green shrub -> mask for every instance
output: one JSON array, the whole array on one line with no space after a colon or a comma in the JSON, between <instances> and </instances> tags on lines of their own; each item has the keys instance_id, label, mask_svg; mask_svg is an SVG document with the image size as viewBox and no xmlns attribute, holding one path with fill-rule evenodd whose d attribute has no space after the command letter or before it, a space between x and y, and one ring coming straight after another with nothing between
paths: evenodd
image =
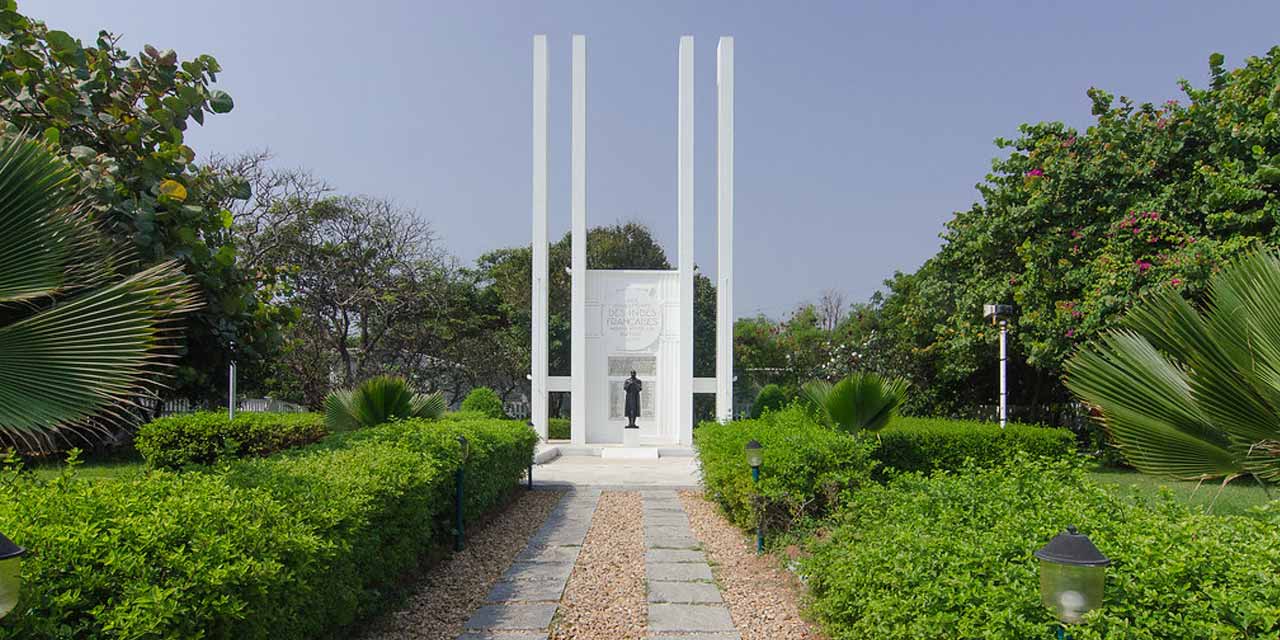
<instances>
[{"instance_id":1,"label":"green shrub","mask_svg":"<svg viewBox=\"0 0 1280 640\"><path fill-rule=\"evenodd\" d=\"M464 399L460 407L461 411L477 412L492 418L505 418L505 412L502 401L494 390L487 387L476 387L471 390Z\"/></svg>"},{"instance_id":2,"label":"green shrub","mask_svg":"<svg viewBox=\"0 0 1280 640\"><path fill-rule=\"evenodd\" d=\"M571 439L570 420L565 418L550 418L548 424L548 439L566 440Z\"/></svg>"},{"instance_id":3,"label":"green shrub","mask_svg":"<svg viewBox=\"0 0 1280 640\"><path fill-rule=\"evenodd\" d=\"M873 456L880 462L876 473L883 475L891 469L927 473L937 470L958 470L964 467L967 460L973 460L979 467L988 467L1008 461L1022 452L1035 456L1056 457L1074 457L1076 453L1075 437L1069 430L1010 423L1002 430L997 423L930 418L898 417L886 428L877 434L880 443Z\"/></svg>"},{"instance_id":4,"label":"green shrub","mask_svg":"<svg viewBox=\"0 0 1280 640\"><path fill-rule=\"evenodd\" d=\"M365 381L353 389L330 392L325 401L325 422L335 432L375 426L397 419L420 418L438 418L445 412L446 406L442 393L415 394L403 378L392 376L376 376Z\"/></svg>"},{"instance_id":5,"label":"green shrub","mask_svg":"<svg viewBox=\"0 0 1280 640\"><path fill-rule=\"evenodd\" d=\"M1175 638L1217 639L1275 637L1280 630L1280 539L1269 524L1249 517L1198 515L1168 499L1153 504L1134 502L1088 481L1077 461L1020 459L991 469L970 468L959 474L942 472L929 479L912 473L854 493L835 517L829 535L810 545L813 555L801 564L814 598L813 609L833 639L979 638L1016 640L1053 637L1054 620L1039 600L1038 567L1032 553L1070 523L1078 525L1114 563L1109 570L1104 606L1068 631L1075 640Z\"/></svg>"},{"instance_id":6,"label":"green shrub","mask_svg":"<svg viewBox=\"0 0 1280 640\"><path fill-rule=\"evenodd\" d=\"M7 471L0 479L0 530L33 550L24 561L24 588L17 609L0 626L2 639L235 638L281 640L350 637L350 624L381 609L407 572L415 570L433 546L449 540L455 472L461 457L456 437L464 433L471 443L466 476L466 512L472 519L500 502L522 479L537 439L528 426L467 415L434 421L407 421L339 435L278 457L234 461L212 472L157 472L109 483L85 481L69 475L50 482Z\"/></svg>"},{"instance_id":7,"label":"green shrub","mask_svg":"<svg viewBox=\"0 0 1280 640\"><path fill-rule=\"evenodd\" d=\"M860 372L851 374L833 384L823 380L813 380L802 386L802 393L819 411L819 415L830 426L849 433L857 433L861 431L878 431L885 427L896 414L898 406L905 400L908 384L903 378L885 378L873 372Z\"/></svg>"},{"instance_id":8,"label":"green shrub","mask_svg":"<svg viewBox=\"0 0 1280 640\"><path fill-rule=\"evenodd\" d=\"M761 417L768 411L774 411L782 409L787 403L787 397L780 386L776 384L766 384L758 393L751 407L750 418L757 419Z\"/></svg>"},{"instance_id":9,"label":"green shrub","mask_svg":"<svg viewBox=\"0 0 1280 640\"><path fill-rule=\"evenodd\" d=\"M268 455L282 450L315 442L328 433L320 414L254 413L240 413L231 421L224 412L199 412L163 417L143 425L135 437L135 447L152 468L178 469L189 464L212 464L228 456L232 458Z\"/></svg>"},{"instance_id":10,"label":"green shrub","mask_svg":"<svg viewBox=\"0 0 1280 640\"><path fill-rule=\"evenodd\" d=\"M722 424L707 422L700 425L694 436L707 497L722 506L734 523L745 528L754 526L756 519L754 501L756 492L744 454L745 443L753 439L763 444L764 456L759 487L766 525L771 529L786 529L805 519L822 516L834 505L845 490L868 483L873 464L869 453L875 443L821 426L803 407L794 405L780 411L767 413L763 418Z\"/></svg>"}]
</instances>

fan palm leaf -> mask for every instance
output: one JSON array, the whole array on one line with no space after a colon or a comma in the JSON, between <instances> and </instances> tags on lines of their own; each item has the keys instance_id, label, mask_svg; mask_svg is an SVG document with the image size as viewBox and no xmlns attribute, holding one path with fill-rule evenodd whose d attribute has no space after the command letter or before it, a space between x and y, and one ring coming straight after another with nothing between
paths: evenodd
<instances>
[{"instance_id":1,"label":"fan palm leaf","mask_svg":"<svg viewBox=\"0 0 1280 640\"><path fill-rule=\"evenodd\" d=\"M829 426L853 433L860 431L878 431L887 425L896 410L905 398L907 383L900 378L886 379L874 373L855 373L833 384L822 380L811 381L802 386L802 393L818 407Z\"/></svg>"},{"instance_id":2,"label":"fan palm leaf","mask_svg":"<svg viewBox=\"0 0 1280 640\"><path fill-rule=\"evenodd\" d=\"M1124 319L1122 327L1081 348L1067 364L1066 385L1078 398L1099 410L1104 427L1130 463L1144 472L1181 478L1229 478L1246 473L1268 480L1280 479L1280 260L1275 253L1263 253L1243 258L1225 268L1211 280L1205 304L1199 309L1171 290L1158 293L1137 304Z\"/></svg>"},{"instance_id":3,"label":"fan palm leaf","mask_svg":"<svg viewBox=\"0 0 1280 640\"><path fill-rule=\"evenodd\" d=\"M443 415L446 407L443 395L438 392L427 394L415 394L403 378L392 376L378 376L366 380L354 389L334 391L326 397L325 406L326 423L333 431L344 431L381 424L394 419L415 418L437 418Z\"/></svg>"},{"instance_id":4,"label":"fan palm leaf","mask_svg":"<svg viewBox=\"0 0 1280 640\"><path fill-rule=\"evenodd\" d=\"M155 397L163 387L181 328L175 321L198 305L194 287L176 262L161 263L123 279L115 277L99 247L103 244L97 230L88 222L72 183L74 172L47 148L24 137L15 135L0 142L0 223L6 231L0 235L0 375L0 444L36 450L51 448L73 435L85 436L130 422L130 411L139 398Z\"/></svg>"}]
</instances>

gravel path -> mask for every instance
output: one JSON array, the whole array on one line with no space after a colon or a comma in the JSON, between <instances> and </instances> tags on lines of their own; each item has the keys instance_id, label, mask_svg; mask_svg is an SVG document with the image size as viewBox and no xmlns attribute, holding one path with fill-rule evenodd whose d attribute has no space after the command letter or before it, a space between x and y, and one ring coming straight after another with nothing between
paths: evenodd
<instances>
[{"instance_id":1,"label":"gravel path","mask_svg":"<svg viewBox=\"0 0 1280 640\"><path fill-rule=\"evenodd\" d=\"M754 541L722 517L714 505L703 498L700 491L680 491L680 498L694 534L701 542L712 563L713 572L739 632L744 640L821 640L826 638L815 626L802 618L799 600L804 588L793 575L780 567L774 557L755 555Z\"/></svg>"},{"instance_id":2,"label":"gravel path","mask_svg":"<svg viewBox=\"0 0 1280 640\"><path fill-rule=\"evenodd\" d=\"M631 492L605 492L601 496L585 541L569 580L554 623L551 638L558 640L641 640L644 636L647 613L644 562L643 504L640 494Z\"/></svg>"},{"instance_id":3,"label":"gravel path","mask_svg":"<svg viewBox=\"0 0 1280 640\"><path fill-rule=\"evenodd\" d=\"M419 581L414 593L399 611L388 615L363 636L364 640L452 640L458 636L471 613L480 606L489 590L522 550L564 494L557 491L522 491L507 508L492 520L473 529L468 526L466 550L451 554L429 570Z\"/></svg>"}]
</instances>

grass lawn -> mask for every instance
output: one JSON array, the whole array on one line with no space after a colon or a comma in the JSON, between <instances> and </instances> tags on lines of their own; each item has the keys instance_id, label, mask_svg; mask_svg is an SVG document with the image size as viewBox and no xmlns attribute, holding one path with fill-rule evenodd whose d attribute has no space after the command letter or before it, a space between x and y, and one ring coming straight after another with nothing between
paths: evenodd
<instances>
[{"instance_id":1,"label":"grass lawn","mask_svg":"<svg viewBox=\"0 0 1280 640\"><path fill-rule=\"evenodd\" d=\"M1208 481L1197 487L1197 482L1172 480L1143 474L1136 471L1099 467L1089 473L1091 478L1100 483L1119 487L1134 498L1153 499L1159 496L1162 487L1168 487L1179 501L1206 509L1212 504L1212 513L1222 515L1244 515L1249 508L1267 503L1270 499L1263 487L1249 479L1237 479L1225 487L1219 495L1220 482ZM1280 497L1280 492L1273 492L1276 497Z\"/></svg>"},{"instance_id":2,"label":"grass lawn","mask_svg":"<svg viewBox=\"0 0 1280 640\"><path fill-rule=\"evenodd\" d=\"M130 450L126 452L113 453L100 459L83 460L78 466L77 475L82 478L93 480L113 480L143 472L146 468L146 463L136 451ZM34 472L37 477L44 479L52 479L58 476L66 466L65 462L30 464L29 469Z\"/></svg>"}]
</instances>

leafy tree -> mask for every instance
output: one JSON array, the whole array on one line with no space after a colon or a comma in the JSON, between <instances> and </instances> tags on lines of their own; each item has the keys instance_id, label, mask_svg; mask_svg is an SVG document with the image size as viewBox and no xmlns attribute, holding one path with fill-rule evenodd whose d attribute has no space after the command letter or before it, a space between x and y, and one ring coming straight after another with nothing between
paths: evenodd
<instances>
[{"instance_id":1,"label":"leafy tree","mask_svg":"<svg viewBox=\"0 0 1280 640\"><path fill-rule=\"evenodd\" d=\"M212 87L221 68L213 57L204 55L183 62L175 52L147 46L141 55L131 56L117 45L118 37L103 31L89 47L67 34L18 13L15 1L0 2L0 123L11 132L22 130L36 132L75 166L80 187L91 200L85 212L119 249L128 248L138 259L126 268L136 273L175 259L198 285L203 304L184 329L174 394L199 399L224 395L227 342L237 340L244 358L251 361L275 350L279 343L277 311L258 299L252 281L238 266L229 213L218 204L229 197L246 198L245 184L199 168L195 151L183 142L190 121L203 125L206 115L226 113L234 107L230 95Z\"/></svg>"},{"instance_id":2,"label":"leafy tree","mask_svg":"<svg viewBox=\"0 0 1280 640\"><path fill-rule=\"evenodd\" d=\"M1101 412L1101 420L1128 462L1144 472L1185 479L1232 478L1247 473L1270 480L1280 478L1280 401L1276 392L1280 387L1280 253L1270 252L1243 259L1219 272L1209 281L1209 302L1199 310L1170 287L1155 293L1133 307L1119 327L1107 331L1097 340L1086 345L1068 362L1067 386L1081 399Z\"/></svg>"},{"instance_id":3,"label":"leafy tree","mask_svg":"<svg viewBox=\"0 0 1280 640\"><path fill-rule=\"evenodd\" d=\"M469 392L461 404L460 409L464 411L472 411L481 413L489 417L498 418L505 418L505 412L502 401L493 389L485 387L476 387Z\"/></svg>"},{"instance_id":4,"label":"leafy tree","mask_svg":"<svg viewBox=\"0 0 1280 640\"><path fill-rule=\"evenodd\" d=\"M756 419L761 418L766 412L779 410L787 405L787 397L782 388L775 384L768 384L763 387L757 395L751 407L751 418Z\"/></svg>"},{"instance_id":5,"label":"leafy tree","mask_svg":"<svg viewBox=\"0 0 1280 640\"><path fill-rule=\"evenodd\" d=\"M128 263L125 256L105 246L98 226L86 219L75 185L76 171L42 145L23 137L6 137L0 140L0 217L6 231L0 235L0 446L31 450L62 448L75 436L110 435L113 427L129 425L142 399L154 400L169 374L176 328L173 322L196 307L194 287L176 264L167 261L122 278L117 268Z\"/></svg>"},{"instance_id":6,"label":"leafy tree","mask_svg":"<svg viewBox=\"0 0 1280 640\"><path fill-rule=\"evenodd\" d=\"M1011 389L1014 403L1049 407L1070 399L1060 380L1064 362L1080 343L1101 335L1136 301L1162 287L1172 287L1191 300L1202 295L1216 266L1250 249L1280 245L1280 72L1279 46L1233 70L1225 70L1221 54L1210 57L1208 88L1180 83L1186 100L1144 105L1096 89L1090 90L1096 122L1083 133L1055 121L1021 126L1018 138L996 140L1009 154L993 162L992 171L978 187L982 200L947 223L942 249L915 273L890 279L881 319L894 350L911 356L901 371L920 389L913 411L957 413L994 399L996 329L981 320L983 303L1015 303L1019 313L1012 327L1010 349L1014 367Z\"/></svg>"}]
</instances>

